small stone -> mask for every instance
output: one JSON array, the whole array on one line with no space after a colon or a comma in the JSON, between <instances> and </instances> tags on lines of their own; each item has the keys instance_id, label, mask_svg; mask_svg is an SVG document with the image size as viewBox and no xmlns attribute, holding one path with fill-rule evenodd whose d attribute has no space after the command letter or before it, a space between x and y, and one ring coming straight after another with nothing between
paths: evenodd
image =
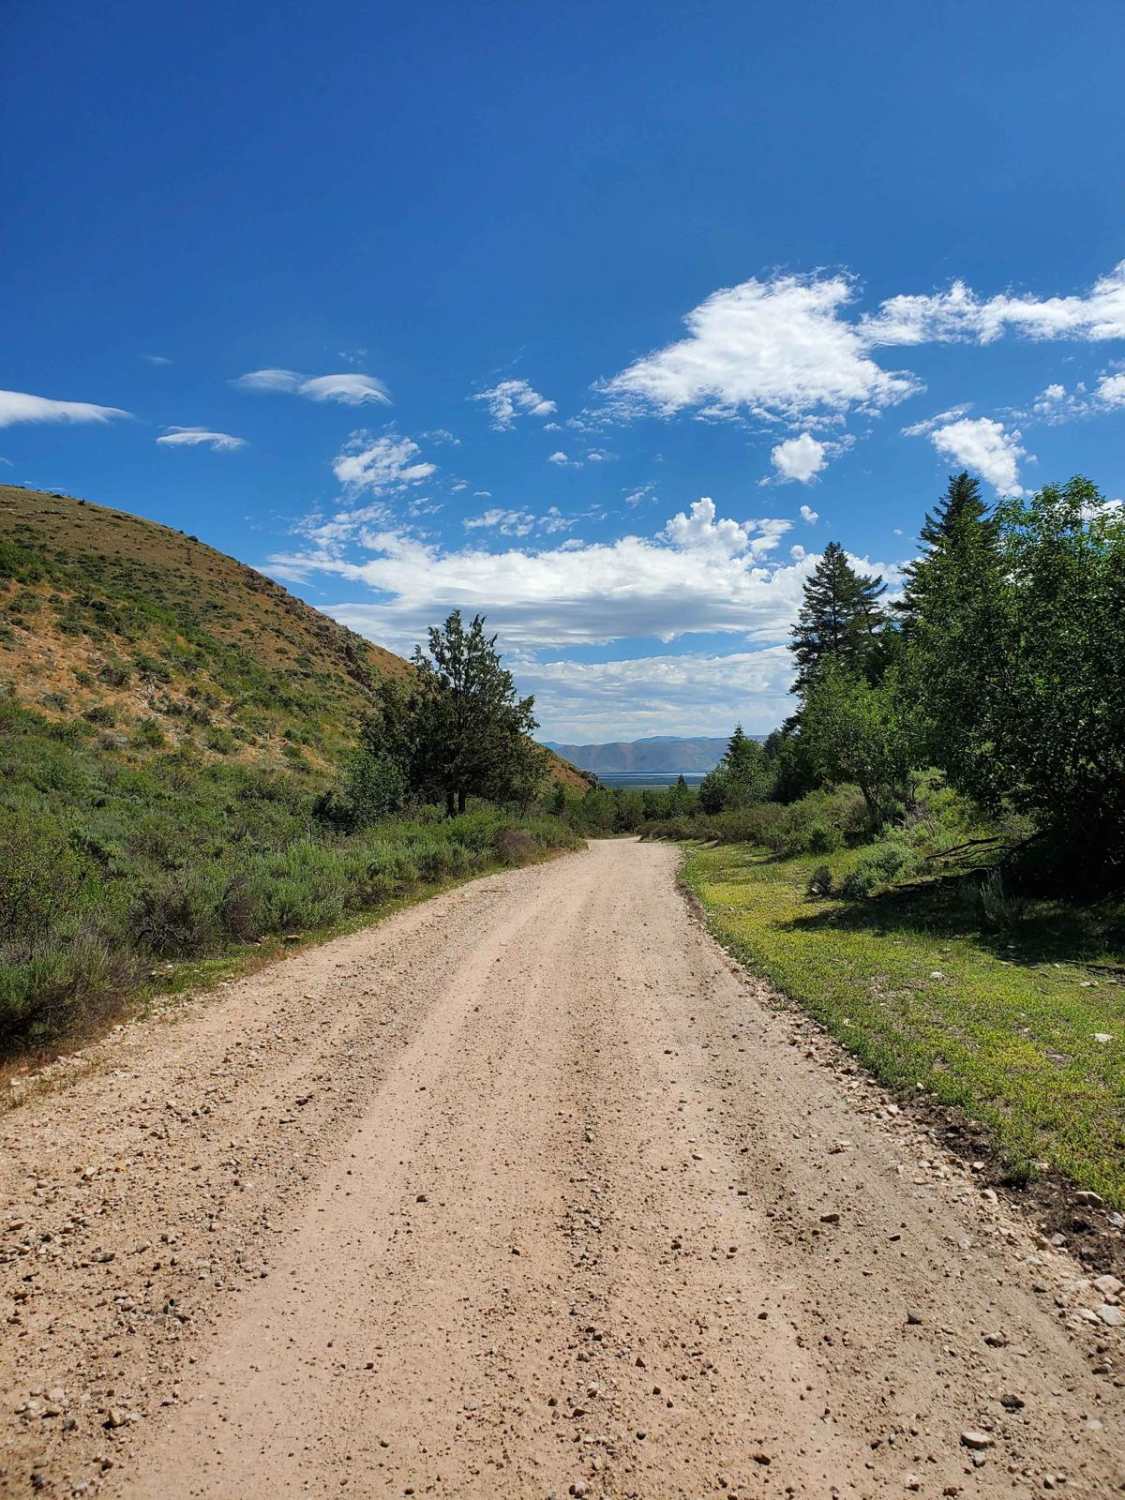
<instances>
[{"instance_id":1,"label":"small stone","mask_svg":"<svg viewBox=\"0 0 1125 1500\"><path fill-rule=\"evenodd\" d=\"M1106 1274L1095 1278L1093 1286L1105 1297L1115 1297L1121 1292L1123 1284L1116 1276Z\"/></svg>"},{"instance_id":2,"label":"small stone","mask_svg":"<svg viewBox=\"0 0 1125 1500\"><path fill-rule=\"evenodd\" d=\"M1113 1039L1112 1034L1101 1032L1097 1032L1093 1034L1093 1039L1100 1044L1109 1044Z\"/></svg>"},{"instance_id":3,"label":"small stone","mask_svg":"<svg viewBox=\"0 0 1125 1500\"><path fill-rule=\"evenodd\" d=\"M912 1326L920 1326L923 1322L922 1316L913 1311L908 1311L906 1315L906 1324Z\"/></svg>"},{"instance_id":4,"label":"small stone","mask_svg":"<svg viewBox=\"0 0 1125 1500\"><path fill-rule=\"evenodd\" d=\"M993 1446L994 1440L992 1436L978 1430L969 1429L962 1432L960 1436L960 1441L963 1446L975 1451L983 1451Z\"/></svg>"},{"instance_id":5,"label":"small stone","mask_svg":"<svg viewBox=\"0 0 1125 1500\"><path fill-rule=\"evenodd\" d=\"M1075 1201L1081 1204L1091 1206L1101 1206L1104 1201L1100 1195L1090 1190L1081 1190L1075 1194Z\"/></svg>"},{"instance_id":6,"label":"small stone","mask_svg":"<svg viewBox=\"0 0 1125 1500\"><path fill-rule=\"evenodd\" d=\"M820 1222L827 1225L837 1225L840 1221L840 1214L834 1211L820 1215Z\"/></svg>"},{"instance_id":7,"label":"small stone","mask_svg":"<svg viewBox=\"0 0 1125 1500\"><path fill-rule=\"evenodd\" d=\"M1008 1346L1008 1340L1006 1335L1001 1332L996 1332L984 1335L984 1341L989 1347L996 1348L1003 1348Z\"/></svg>"},{"instance_id":8,"label":"small stone","mask_svg":"<svg viewBox=\"0 0 1125 1500\"><path fill-rule=\"evenodd\" d=\"M122 1427L127 1423L128 1418L126 1412L120 1408L111 1407L107 1414L105 1425L107 1428L114 1429Z\"/></svg>"},{"instance_id":9,"label":"small stone","mask_svg":"<svg viewBox=\"0 0 1125 1500\"><path fill-rule=\"evenodd\" d=\"M1109 1304L1103 1304L1095 1310L1098 1318L1105 1325L1111 1327L1118 1327L1125 1323L1125 1315L1120 1308Z\"/></svg>"},{"instance_id":10,"label":"small stone","mask_svg":"<svg viewBox=\"0 0 1125 1500\"><path fill-rule=\"evenodd\" d=\"M1007 1410L1011 1412L1019 1411L1025 1407L1025 1401L1018 1395L1014 1393L1005 1393L1000 1398L1000 1404Z\"/></svg>"}]
</instances>

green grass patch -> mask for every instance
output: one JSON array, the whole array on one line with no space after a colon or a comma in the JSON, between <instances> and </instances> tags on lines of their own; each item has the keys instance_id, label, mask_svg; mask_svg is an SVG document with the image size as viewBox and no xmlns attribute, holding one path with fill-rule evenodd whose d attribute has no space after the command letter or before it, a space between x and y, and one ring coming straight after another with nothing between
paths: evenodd
<instances>
[{"instance_id":1,"label":"green grass patch","mask_svg":"<svg viewBox=\"0 0 1125 1500\"><path fill-rule=\"evenodd\" d=\"M812 1014L886 1084L904 1090L925 1089L943 1104L959 1107L989 1126L1014 1176L1035 1171L1041 1162L1125 1209L1125 926L1121 907L1077 908L1039 901L992 914L975 876L933 881L860 900L827 899L806 894L812 872L828 864L836 891L868 852L858 848L833 855L780 858L752 845L690 848L683 878L707 912L713 933L735 956Z\"/></svg>"}]
</instances>

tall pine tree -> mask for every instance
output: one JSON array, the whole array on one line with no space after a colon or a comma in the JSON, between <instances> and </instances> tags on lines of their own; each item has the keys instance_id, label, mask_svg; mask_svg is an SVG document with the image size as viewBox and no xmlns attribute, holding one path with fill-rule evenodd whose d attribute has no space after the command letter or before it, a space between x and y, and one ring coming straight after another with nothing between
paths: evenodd
<instances>
[{"instance_id":1,"label":"tall pine tree","mask_svg":"<svg viewBox=\"0 0 1125 1500\"><path fill-rule=\"evenodd\" d=\"M878 602L886 588L883 578L860 574L851 565L841 544L831 541L804 586L804 599L791 640L798 671L792 691L804 698L815 681L819 668L829 661L861 675L867 675L879 656L879 639L886 617Z\"/></svg>"},{"instance_id":2,"label":"tall pine tree","mask_svg":"<svg viewBox=\"0 0 1125 1500\"><path fill-rule=\"evenodd\" d=\"M951 477L934 513L927 512L920 534L922 555L904 568L906 579L902 596L893 607L905 630L909 631L928 610L938 585L937 572L948 572L947 563L971 565L974 553L982 560L997 547L997 522L980 496L979 481L963 471Z\"/></svg>"},{"instance_id":3,"label":"tall pine tree","mask_svg":"<svg viewBox=\"0 0 1125 1500\"><path fill-rule=\"evenodd\" d=\"M935 513L927 515L920 534L922 553L907 569L907 584L895 611L901 620L906 649L903 676L903 691L923 725L928 758L960 785L973 785L982 796L992 788L996 769L992 753L999 701L990 686L1003 670L1006 657L1004 615L1006 598L998 521L981 500L978 481L963 472L952 477Z\"/></svg>"}]
</instances>

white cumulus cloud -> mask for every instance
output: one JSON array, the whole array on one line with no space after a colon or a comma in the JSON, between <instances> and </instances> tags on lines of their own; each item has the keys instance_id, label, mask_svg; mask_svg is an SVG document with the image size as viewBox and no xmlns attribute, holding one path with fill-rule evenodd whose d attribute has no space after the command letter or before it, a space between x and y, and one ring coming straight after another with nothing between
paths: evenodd
<instances>
[{"instance_id":1,"label":"white cumulus cloud","mask_svg":"<svg viewBox=\"0 0 1125 1500\"><path fill-rule=\"evenodd\" d=\"M327 607L332 615L375 640L408 651L431 622L455 608L486 613L507 649L535 649L598 644L629 638L656 638L666 641L701 632L731 634L759 644L784 641L800 604L803 584L816 558L781 560L772 556L792 523L778 518L739 520L721 516L706 496L649 536L628 535L606 542L527 543L491 553L474 545L453 549L424 541L391 523L365 531L358 555L315 545L272 557L269 568L278 576L293 580L334 576L352 596ZM859 558L864 572L880 571L893 581L895 569ZM546 514L561 527L571 518Z\"/></svg>"},{"instance_id":2,"label":"white cumulus cloud","mask_svg":"<svg viewBox=\"0 0 1125 1500\"><path fill-rule=\"evenodd\" d=\"M1108 406L1113 407L1125 405L1125 372L1100 377L1096 390L1097 399Z\"/></svg>"},{"instance_id":3,"label":"white cumulus cloud","mask_svg":"<svg viewBox=\"0 0 1125 1500\"><path fill-rule=\"evenodd\" d=\"M130 413L121 409L78 401L58 400L16 391L0 390L0 428L25 423L104 424L114 419L130 417Z\"/></svg>"},{"instance_id":4,"label":"white cumulus cloud","mask_svg":"<svg viewBox=\"0 0 1125 1500\"><path fill-rule=\"evenodd\" d=\"M1008 430L1003 422L989 418L961 418L947 424L934 427L927 434L939 453L977 472L1000 493L1016 495L1023 493L1019 480L1019 461L1030 456L1020 445L1021 433L1017 430Z\"/></svg>"},{"instance_id":5,"label":"white cumulus cloud","mask_svg":"<svg viewBox=\"0 0 1125 1500\"><path fill-rule=\"evenodd\" d=\"M368 432L359 431L352 434L333 462L333 471L337 480L349 491L369 490L374 493L392 492L419 483L435 473L437 466L431 462L418 460L419 447L411 438L392 434L376 438Z\"/></svg>"},{"instance_id":6,"label":"white cumulus cloud","mask_svg":"<svg viewBox=\"0 0 1125 1500\"><path fill-rule=\"evenodd\" d=\"M806 504L803 504L800 508L800 514L803 520L808 524L813 525L819 520L818 513Z\"/></svg>"},{"instance_id":7,"label":"white cumulus cloud","mask_svg":"<svg viewBox=\"0 0 1125 1500\"><path fill-rule=\"evenodd\" d=\"M510 429L518 417L529 414L542 417L552 415L557 409L556 403L545 398L525 380L512 378L501 381L494 386L473 395L470 400L486 402L491 416L491 425L498 430Z\"/></svg>"},{"instance_id":8,"label":"white cumulus cloud","mask_svg":"<svg viewBox=\"0 0 1125 1500\"><path fill-rule=\"evenodd\" d=\"M667 416L691 407L704 417L729 417L745 412L770 419L837 416L853 408L883 408L899 401L921 387L911 374L884 370L871 357L855 325L841 315L856 293L852 282L844 276L783 276L764 281L754 279L717 291L685 317L689 336L642 358L604 384L602 390L623 416L649 408Z\"/></svg>"},{"instance_id":9,"label":"white cumulus cloud","mask_svg":"<svg viewBox=\"0 0 1125 1500\"><path fill-rule=\"evenodd\" d=\"M797 437L788 439L775 446L771 452L771 461L782 478L808 484L826 467L828 450L826 445L814 438L807 432Z\"/></svg>"},{"instance_id":10,"label":"white cumulus cloud","mask_svg":"<svg viewBox=\"0 0 1125 1500\"><path fill-rule=\"evenodd\" d=\"M172 447L184 447L206 446L215 451L232 451L246 446L246 440L232 435L197 427L172 426L167 428L163 434L155 439L156 444Z\"/></svg>"}]
</instances>

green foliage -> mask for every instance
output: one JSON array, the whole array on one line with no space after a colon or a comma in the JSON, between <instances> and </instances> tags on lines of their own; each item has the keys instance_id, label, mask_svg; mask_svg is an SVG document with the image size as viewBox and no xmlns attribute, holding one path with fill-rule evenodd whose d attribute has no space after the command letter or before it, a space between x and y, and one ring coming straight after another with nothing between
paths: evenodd
<instances>
[{"instance_id":1,"label":"green foliage","mask_svg":"<svg viewBox=\"0 0 1125 1500\"><path fill-rule=\"evenodd\" d=\"M846 876L841 887L841 893L845 899L854 900L869 896L877 889L888 886L908 876L918 866L914 850L902 840L886 840L867 850Z\"/></svg>"},{"instance_id":2,"label":"green foliage","mask_svg":"<svg viewBox=\"0 0 1125 1500\"><path fill-rule=\"evenodd\" d=\"M369 827L401 809L406 799L406 781L402 766L385 754L376 752L365 742L352 754L346 765L344 782L339 792L330 791L319 798L315 806L316 815L324 822L349 831Z\"/></svg>"},{"instance_id":3,"label":"green foliage","mask_svg":"<svg viewBox=\"0 0 1125 1500\"><path fill-rule=\"evenodd\" d=\"M700 806L694 816L653 820L643 828L645 838L694 839L724 844L745 843L759 846L781 856L828 850L860 842L870 836L871 826L862 795L855 786L820 789L789 805L765 802L709 815Z\"/></svg>"},{"instance_id":4,"label":"green foliage","mask_svg":"<svg viewBox=\"0 0 1125 1500\"><path fill-rule=\"evenodd\" d=\"M886 587L881 578L859 574L849 563L842 545L830 541L804 587L803 602L792 635L792 648L797 666L797 677L793 691L804 697L824 666L831 662L857 675L874 671L880 659L880 638L885 616L878 603Z\"/></svg>"},{"instance_id":5,"label":"green foliage","mask_svg":"<svg viewBox=\"0 0 1125 1500\"><path fill-rule=\"evenodd\" d=\"M984 920L976 876L899 886L850 903L829 898L868 850L845 850L825 861L813 856L782 859L738 845L699 847L688 854L686 881L708 911L713 930L738 958L801 1004L885 1083L966 1111L991 1127L999 1152L1015 1164L1043 1161L1125 1209L1125 1128L1119 1103L1125 1094L1125 1050L1095 1038L1121 1032L1121 987L1111 981L1125 963L1125 914L1118 903L1077 909L1046 901L1030 901L1007 911L1001 925ZM930 824L944 840L953 831L953 802L938 795ZM959 818L972 813L961 799Z\"/></svg>"},{"instance_id":6,"label":"green foliage","mask_svg":"<svg viewBox=\"0 0 1125 1500\"><path fill-rule=\"evenodd\" d=\"M80 732L80 723L55 722L0 698L0 1053L42 1043L68 1029L95 1025L158 959L176 962L210 958L273 933L317 930L411 894L423 881L438 882L575 844L573 832L557 818L519 817L488 807L445 821L437 809L418 808L408 819L384 819L346 833L330 830L313 813L314 796L296 774L194 755L182 748L137 760L102 752ZM521 839L500 839L505 830L517 830Z\"/></svg>"},{"instance_id":7,"label":"green foliage","mask_svg":"<svg viewBox=\"0 0 1125 1500\"><path fill-rule=\"evenodd\" d=\"M921 760L922 744L915 720L900 696L894 672L876 687L840 664L826 664L808 690L802 710L801 736L806 756L825 782L847 782L860 786L872 823L879 827L904 809L913 799L914 772Z\"/></svg>"},{"instance_id":8,"label":"green foliage","mask_svg":"<svg viewBox=\"0 0 1125 1500\"><path fill-rule=\"evenodd\" d=\"M928 552L915 567L907 625L906 692L924 721L930 754L955 787L997 812L1007 805L1031 816L1043 846L1023 860L1027 880L1079 891L1125 884L1125 594L1125 522L1089 481L1077 477L1064 486L1047 486L1029 500L1007 500L990 519L968 508L933 536Z\"/></svg>"},{"instance_id":9,"label":"green foliage","mask_svg":"<svg viewBox=\"0 0 1125 1500\"><path fill-rule=\"evenodd\" d=\"M399 766L408 795L420 801L444 801L448 813L463 812L470 795L527 806L533 801L546 774L546 753L529 739L536 726L532 697L518 699L511 674L502 665L493 638L485 635L483 618L477 615L466 629L459 610L453 611L441 627L429 630L427 653L417 647L413 659L415 672L407 683L387 682L380 685L378 710L363 725L363 743L367 752Z\"/></svg>"}]
</instances>

